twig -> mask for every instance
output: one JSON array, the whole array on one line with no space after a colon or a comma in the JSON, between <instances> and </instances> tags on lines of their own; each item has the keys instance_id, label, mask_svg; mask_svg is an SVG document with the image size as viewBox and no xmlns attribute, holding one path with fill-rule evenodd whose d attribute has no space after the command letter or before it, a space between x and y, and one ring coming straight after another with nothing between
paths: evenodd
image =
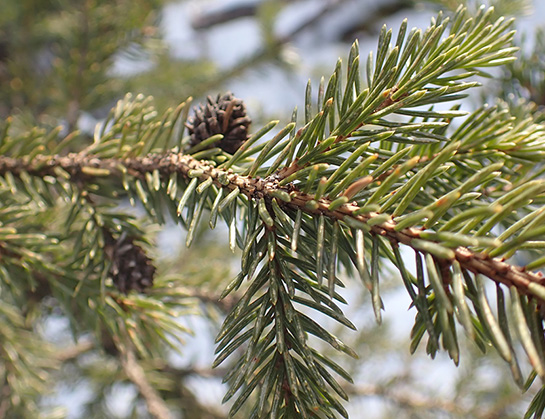
<instances>
[{"instance_id":1,"label":"twig","mask_svg":"<svg viewBox=\"0 0 545 419\"><path fill-rule=\"evenodd\" d=\"M179 292L184 294L188 297L197 299L206 304L211 304L215 306L220 310L226 313L230 312L238 300L234 295L227 296L223 299L220 299L220 294L204 289L196 287L186 287L178 286L177 288Z\"/></svg>"},{"instance_id":2,"label":"twig","mask_svg":"<svg viewBox=\"0 0 545 419\"><path fill-rule=\"evenodd\" d=\"M121 361L122 367L129 380L135 385L146 402L149 413L154 417L158 419L170 419L172 416L167 406L164 401L148 381L145 375L145 372L137 361L134 352L130 349L122 345L117 345L121 353Z\"/></svg>"},{"instance_id":3,"label":"twig","mask_svg":"<svg viewBox=\"0 0 545 419\"><path fill-rule=\"evenodd\" d=\"M457 404L453 402L445 400L431 399L427 398L422 395L411 392L394 391L387 387L378 385L368 384L362 384L355 386L350 386L346 388L347 393L352 396L375 396L384 398L402 407L407 407L415 409L438 410L450 413L461 414L465 411Z\"/></svg>"},{"instance_id":4,"label":"twig","mask_svg":"<svg viewBox=\"0 0 545 419\"><path fill-rule=\"evenodd\" d=\"M429 398L419 393L406 389L392 389L391 386L366 384L347 386L343 389L352 397L379 397L394 403L403 408L407 408L434 411L441 411L461 417L468 417L484 419L501 418L506 416L506 409L513 406L513 404L520 400L520 394L516 393L503 398L488 408L483 406L474 404L465 406L455 400L443 400L435 398Z\"/></svg>"},{"instance_id":5,"label":"twig","mask_svg":"<svg viewBox=\"0 0 545 419\"><path fill-rule=\"evenodd\" d=\"M228 371L228 369L222 368L200 368L196 367L184 368L176 368L170 365L166 365L158 369L166 373L171 374L181 379L191 375L197 375L204 378L223 378Z\"/></svg>"},{"instance_id":6,"label":"twig","mask_svg":"<svg viewBox=\"0 0 545 419\"><path fill-rule=\"evenodd\" d=\"M60 362L65 362L76 358L83 354L92 350L95 346L92 341L88 340L89 341L84 341L77 344L69 348L57 352L56 357Z\"/></svg>"}]
</instances>

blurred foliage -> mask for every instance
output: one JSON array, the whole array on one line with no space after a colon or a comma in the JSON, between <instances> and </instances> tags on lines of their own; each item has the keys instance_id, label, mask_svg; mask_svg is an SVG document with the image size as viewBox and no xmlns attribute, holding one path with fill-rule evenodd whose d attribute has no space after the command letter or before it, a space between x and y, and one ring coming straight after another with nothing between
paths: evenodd
<instances>
[{"instance_id":1,"label":"blurred foliage","mask_svg":"<svg viewBox=\"0 0 545 419\"><path fill-rule=\"evenodd\" d=\"M17 109L29 113L39 121L50 122L57 120L65 120L69 127L74 127L81 110L93 110L109 103L125 90L123 80L111 76L110 69L116 57L136 47L145 50L146 44L157 37L158 9L162 2L146 0L113 2L97 0L73 1L56 1L24 0L3 2L0 20L0 85L0 115L5 117Z\"/></svg>"},{"instance_id":2,"label":"blurred foliage","mask_svg":"<svg viewBox=\"0 0 545 419\"><path fill-rule=\"evenodd\" d=\"M502 81L501 90L503 97L506 99L516 100L521 99L535 103L542 112L545 106L545 27L538 27L534 39L528 39L523 32L521 42L520 59L514 62L508 66L505 72L505 76Z\"/></svg>"}]
</instances>

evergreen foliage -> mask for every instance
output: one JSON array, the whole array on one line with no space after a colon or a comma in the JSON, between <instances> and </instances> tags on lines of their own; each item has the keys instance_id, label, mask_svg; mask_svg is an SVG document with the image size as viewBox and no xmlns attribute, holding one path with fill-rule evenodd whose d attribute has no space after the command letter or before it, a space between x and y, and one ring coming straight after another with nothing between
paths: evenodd
<instances>
[{"instance_id":1,"label":"evergreen foliage","mask_svg":"<svg viewBox=\"0 0 545 419\"><path fill-rule=\"evenodd\" d=\"M356 275L368 291L376 319L380 324L383 307L380 288L385 260L394 265L417 311L411 338L411 352L422 344L432 358L443 349L457 365L460 358L459 333L465 333L481 351L492 345L509 366L515 382L525 390L536 380L545 380L545 349L544 326L545 280L539 270L545 266L545 179L545 126L530 105L498 103L467 113L463 100L495 66L515 65L513 19L498 18L492 8L481 7L474 16L462 6L449 16L439 12L426 30L408 29L405 20L396 33L385 26L380 32L377 49L361 63L358 42L353 43L345 65L339 60L330 78L316 87L307 86L303 111L304 126L297 126L297 108L290 123L282 127L277 120L264 125L230 153L217 145L224 136L220 133L199 142L185 134L191 99L163 112L156 110L151 97L125 95L96 129L90 144L74 130L59 140L59 130L21 130L9 116L0 128L0 290L2 296L0 330L0 380L9 391L0 406L15 417L37 414L39 397L47 388L54 348L33 331L32 322L43 308L44 299L52 297L70 321L75 338L91 334L110 352L119 356L129 378L136 383L152 416L169 416L157 390L144 379L153 373L152 361L165 356L167 346L174 348L188 331L176 318L195 310L195 300L181 284L155 272L145 228L119 204L124 199L144 209L151 224L173 221L186 228L188 247L205 224L213 229L222 221L229 227L229 248L240 250L240 273L223 287L227 313L218 335L215 368L230 361L223 380L229 385L224 401L231 400L231 416L245 406L250 417L319 418L348 417L342 401L349 398L343 382L352 380L339 361L321 349L327 345L355 359L359 355L319 321L325 317L351 330L356 328L343 312L342 278ZM545 393L542 389L527 413L538 418L545 407ZM522 346L533 371L527 374L518 362ZM209 118L202 107L198 118Z\"/></svg>"}]
</instances>

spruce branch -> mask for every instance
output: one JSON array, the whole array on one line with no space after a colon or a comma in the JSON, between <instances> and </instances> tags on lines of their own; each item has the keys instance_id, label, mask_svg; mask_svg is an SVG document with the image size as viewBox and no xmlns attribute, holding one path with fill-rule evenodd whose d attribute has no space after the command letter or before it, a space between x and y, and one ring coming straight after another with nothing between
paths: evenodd
<instances>
[{"instance_id":1,"label":"spruce branch","mask_svg":"<svg viewBox=\"0 0 545 419\"><path fill-rule=\"evenodd\" d=\"M424 232L420 229L412 227L400 229L390 215L373 212L359 214L363 207L353 203L345 203L332 211L333 200L323 197L316 202L314 195L304 193L291 187L279 186L279 181L273 178L269 180L240 175L230 170L222 170L212 166L209 162L196 160L191 155L177 154L155 155L123 159L103 159L93 156L77 154L70 154L66 156L38 156L31 162L0 155L0 176L8 172L15 175L25 172L34 176L54 176L56 166L61 168L76 178L99 176L121 176L120 165L137 178L145 179L146 173L160 172L163 179L168 179L172 173L180 174L190 179L197 177L202 182L211 179L216 186L225 188L230 191L237 190L251 199L266 198L269 202L279 196L285 197L288 202L277 200L280 205L314 215L324 215L332 219L352 223L372 224L367 230L400 244L406 245L418 251L427 253L421 246ZM461 267L474 273L483 275L499 283L509 286L514 285L522 294L532 296L545 303L545 279L538 273L528 272L524 268L506 262L500 258L493 258L482 252L477 252L466 247L460 246L433 256L449 263L457 261ZM442 242L430 240L431 245Z\"/></svg>"},{"instance_id":2,"label":"spruce branch","mask_svg":"<svg viewBox=\"0 0 545 419\"><path fill-rule=\"evenodd\" d=\"M233 398L232 415L250 400L252 417L314 417L317 411L328 417L348 414L337 398L348 398L336 377L352 380L345 370L318 350L323 343L356 358L356 353L313 317L316 312L353 330L354 326L337 305L347 303L337 289L344 286L338 272L358 273L369 292L377 322L381 321L380 260L389 259L397 268L416 309L411 351L428 335L427 351L433 357L442 346L457 365L459 357L456 323L482 349L490 342L509 365L516 383L524 385L510 329L515 329L536 375L545 381L545 344L542 311L545 300L545 279L536 270L544 265L545 184L541 159L545 155L544 126L534 119L513 115L502 103L466 114L457 103L450 110L436 110L437 103L458 101L479 84L471 79L487 68L513 61L511 20L493 19L493 10L482 8L472 17L461 7L451 18L439 13L426 31L408 30L404 21L394 42L393 30L382 29L376 55L368 57L364 82L360 76L358 43L350 51L345 83L340 59L327 85L322 81L315 103L309 82L305 104L305 126L296 130L297 114L271 138L263 140L279 122L274 120L247 138L245 112L240 121L218 123L221 112L229 114L231 96L212 110L204 105L186 125L188 102L158 115L148 98L126 96L96 129L93 143L79 152L64 154L74 135L55 146L55 135L36 132L12 137L9 119L0 132L0 194L14 194L17 209L36 199L45 208L67 207L67 231L77 228L83 241L90 243L92 257L75 250L77 265L87 272L91 281L67 279L67 284L56 284L65 300L85 290L89 305L82 312L96 317L94 327L113 338L126 331L130 343L122 351L124 365L152 409L156 398L137 369L133 346L141 357L160 357L162 346L187 331L175 321L188 291L156 285L148 294L121 294L107 287L107 279L133 267L120 261L110 270L108 264L126 253L115 251L113 235L130 246L137 226L113 208L113 203L126 196L132 204L140 202L151 220L162 225L168 215L188 230L186 243L190 246L202 218L208 214L211 229L221 217L229 227L229 247L242 249L240 273L225 287L222 297L239 290L218 336L216 366L236 353L241 355L224 377L230 385L225 400ZM16 230L0 231L0 249L15 249L21 240L37 239ZM234 147L220 147L227 128L243 130ZM483 278L496 282L496 310L492 309ZM411 273L400 247L414 250L416 270ZM521 267L509 257L528 252L538 257ZM151 264L138 245L132 249L145 268ZM53 144L51 155L41 154L40 143ZM11 212L0 212L0 220L22 227L9 219ZM150 281L138 287L121 286L121 291L146 288ZM21 261L40 259L21 252ZM189 127L191 139L183 137L183 126ZM12 270L19 266L3 254ZM452 125L452 119L465 117L461 123Z\"/></svg>"}]
</instances>

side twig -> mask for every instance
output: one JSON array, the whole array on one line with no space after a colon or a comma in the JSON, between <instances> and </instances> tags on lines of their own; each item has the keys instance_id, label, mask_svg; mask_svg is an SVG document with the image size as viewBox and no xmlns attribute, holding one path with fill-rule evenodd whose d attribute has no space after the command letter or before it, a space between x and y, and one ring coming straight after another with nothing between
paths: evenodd
<instances>
[{"instance_id":1,"label":"side twig","mask_svg":"<svg viewBox=\"0 0 545 419\"><path fill-rule=\"evenodd\" d=\"M121 361L122 367L129 380L136 386L144 399L147 405L149 413L156 419L168 419L172 418L170 411L162 399L157 392L151 385L147 379L144 371L136 359L134 352L130 349L119 344L121 353Z\"/></svg>"}]
</instances>

